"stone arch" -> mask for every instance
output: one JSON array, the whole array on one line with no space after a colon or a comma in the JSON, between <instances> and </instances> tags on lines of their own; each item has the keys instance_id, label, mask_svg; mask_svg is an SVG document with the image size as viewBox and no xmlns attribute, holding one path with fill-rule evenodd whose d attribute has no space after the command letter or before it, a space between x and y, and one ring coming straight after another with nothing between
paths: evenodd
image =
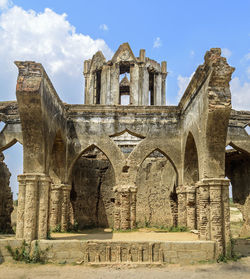
<instances>
[{"instance_id":1,"label":"stone arch","mask_svg":"<svg viewBox=\"0 0 250 279\"><path fill-rule=\"evenodd\" d=\"M178 178L177 170L169 156L159 148L155 148L154 150L148 153L142 160L136 176L137 199L136 212L136 218L138 226L162 226L167 227L176 226L177 210L177 201L175 198L176 189Z\"/></svg>"},{"instance_id":2,"label":"stone arch","mask_svg":"<svg viewBox=\"0 0 250 279\"><path fill-rule=\"evenodd\" d=\"M60 132L59 130L55 135L53 143L50 147L49 158L50 158L49 163L49 174L54 184L60 184L65 182L66 164L66 145Z\"/></svg>"},{"instance_id":3,"label":"stone arch","mask_svg":"<svg viewBox=\"0 0 250 279\"><path fill-rule=\"evenodd\" d=\"M68 170L67 181L71 181L70 180L72 169L74 165L77 160L85 151L94 146L100 150L107 157L111 164L114 170L115 174L115 180L117 181L118 177L120 177L122 170L122 166L124 163L125 159L123 154L119 148L115 143L110 137L103 137L102 140L97 140L99 139L92 140L92 143L87 142L86 144L82 143L80 145L77 152L76 153L68 163Z\"/></svg>"},{"instance_id":4,"label":"stone arch","mask_svg":"<svg viewBox=\"0 0 250 279\"><path fill-rule=\"evenodd\" d=\"M199 180L199 164L197 146L194 138L192 133L190 131L187 136L186 141L184 155L184 171L183 176L184 174L183 181L184 186L193 185Z\"/></svg>"},{"instance_id":5,"label":"stone arch","mask_svg":"<svg viewBox=\"0 0 250 279\"><path fill-rule=\"evenodd\" d=\"M106 155L99 147L93 144L86 148L81 153L76 160L71 172L70 184L71 184L70 200L72 207L71 223L77 222L80 229L88 227L112 227L113 223L114 196L113 192L113 188L115 185L115 178L114 169L109 158Z\"/></svg>"},{"instance_id":6,"label":"stone arch","mask_svg":"<svg viewBox=\"0 0 250 279\"><path fill-rule=\"evenodd\" d=\"M139 143L131 153L127 159L127 160L126 164L129 170L130 175L130 179L131 181L135 181L138 169L145 159L153 152L157 150L158 151L164 155L169 161L172 165L176 172L177 178L177 186L179 182L179 171L181 166L181 162L180 151L177 147L176 143L171 142L170 140L163 143L162 141L158 141L154 139L151 140L145 139Z\"/></svg>"}]
</instances>

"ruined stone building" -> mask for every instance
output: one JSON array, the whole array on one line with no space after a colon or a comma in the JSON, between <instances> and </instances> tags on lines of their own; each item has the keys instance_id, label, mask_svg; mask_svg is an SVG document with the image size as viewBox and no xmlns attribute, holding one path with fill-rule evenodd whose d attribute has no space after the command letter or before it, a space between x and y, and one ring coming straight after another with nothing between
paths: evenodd
<instances>
[{"instance_id":1,"label":"ruined stone building","mask_svg":"<svg viewBox=\"0 0 250 279\"><path fill-rule=\"evenodd\" d=\"M145 51L141 49L138 58L134 55L127 42L118 48L111 60L107 61L100 50L91 59L84 62L85 93L84 104L72 105L63 103L57 94L50 80L41 64L29 61L15 63L19 71L16 89L17 102L0 102L0 120L6 123L0 134L0 152L10 147L18 141L23 145L23 173L18 176L19 186L16 237L29 240L46 238L49 230L60 226L62 230L66 230L70 223L78 222L79 228L94 227L111 227L124 230L141 226L186 226L191 229L197 229L201 240L216 240L220 254L225 252L230 239L229 200L229 184L231 180L234 198L244 215L243 233L249 232L250 226L250 186L249 182L250 166L250 145L249 136L245 129L250 123L250 112L233 110L231 106L231 96L229 83L234 70L221 55L220 49L215 48L206 52L203 64L198 67L178 105L174 106L166 106L165 82L167 75L167 62L159 63L147 57ZM1 158L0 164L1 210L0 215L1 227L11 211L8 183L10 174ZM226 150L227 144L233 148Z\"/></svg>"}]
</instances>

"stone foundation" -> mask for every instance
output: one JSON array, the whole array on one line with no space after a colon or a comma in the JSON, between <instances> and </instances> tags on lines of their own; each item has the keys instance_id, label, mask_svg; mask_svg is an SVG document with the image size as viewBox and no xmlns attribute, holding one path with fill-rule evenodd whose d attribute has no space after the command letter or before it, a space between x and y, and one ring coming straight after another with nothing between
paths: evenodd
<instances>
[{"instance_id":1,"label":"stone foundation","mask_svg":"<svg viewBox=\"0 0 250 279\"><path fill-rule=\"evenodd\" d=\"M154 265L175 263L182 264L189 264L196 263L200 261L208 261L215 260L215 242L211 241L177 242L140 242L106 241L102 241L56 240L42 240L38 242L42 250L48 249L46 257L50 263L73 263L105 265L112 264L133 264L138 265L145 264ZM13 248L20 247L22 242L17 240L0 240L0 262L7 261L12 261L12 259L5 247L9 245ZM31 244L34 248L35 241Z\"/></svg>"}]
</instances>

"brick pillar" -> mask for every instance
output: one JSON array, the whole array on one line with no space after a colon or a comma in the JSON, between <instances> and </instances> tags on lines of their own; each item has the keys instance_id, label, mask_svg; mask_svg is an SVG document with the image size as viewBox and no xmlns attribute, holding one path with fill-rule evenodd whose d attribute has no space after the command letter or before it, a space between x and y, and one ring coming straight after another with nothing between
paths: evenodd
<instances>
[{"instance_id":1,"label":"brick pillar","mask_svg":"<svg viewBox=\"0 0 250 279\"><path fill-rule=\"evenodd\" d=\"M115 197L114 214L114 225L113 225L115 230L119 230L120 228L120 221L121 217L120 216L120 194L119 192L115 190Z\"/></svg>"},{"instance_id":2,"label":"brick pillar","mask_svg":"<svg viewBox=\"0 0 250 279\"><path fill-rule=\"evenodd\" d=\"M39 202L38 221L38 239L45 239L47 238L48 230L49 207L49 192L51 181L50 177L45 176L41 176L40 178L39 187Z\"/></svg>"},{"instance_id":3,"label":"brick pillar","mask_svg":"<svg viewBox=\"0 0 250 279\"><path fill-rule=\"evenodd\" d=\"M188 186L186 191L187 203L187 208L186 206L187 214L187 227L190 229L196 229L196 190L195 192L196 188L193 184L192 186Z\"/></svg>"},{"instance_id":4,"label":"brick pillar","mask_svg":"<svg viewBox=\"0 0 250 279\"><path fill-rule=\"evenodd\" d=\"M118 229L125 230L133 228L137 227L136 226L136 196L137 188L133 186L129 186L127 187L114 187L115 195L114 219L114 229Z\"/></svg>"},{"instance_id":5,"label":"brick pillar","mask_svg":"<svg viewBox=\"0 0 250 279\"><path fill-rule=\"evenodd\" d=\"M62 198L61 215L61 230L63 231L67 231L69 222L69 209L70 195L71 185L64 184L62 187Z\"/></svg>"},{"instance_id":6,"label":"brick pillar","mask_svg":"<svg viewBox=\"0 0 250 279\"><path fill-rule=\"evenodd\" d=\"M136 199L137 189L135 188L130 188L131 195L130 200L130 211L131 215L130 220L130 225L131 229L135 229L136 227Z\"/></svg>"},{"instance_id":7,"label":"brick pillar","mask_svg":"<svg viewBox=\"0 0 250 279\"><path fill-rule=\"evenodd\" d=\"M198 182L199 186L200 194L200 239L212 240L216 241L216 245L217 247L216 252L217 256L224 254L229 254L231 250L230 247L230 222L229 199L229 192L228 194L229 181L228 179L216 178L208 178Z\"/></svg>"},{"instance_id":8,"label":"brick pillar","mask_svg":"<svg viewBox=\"0 0 250 279\"><path fill-rule=\"evenodd\" d=\"M230 221L230 214L229 195L229 187L230 181L226 179L225 180L222 185L222 206L223 204L222 211L223 217L222 222L223 220L224 242L225 249L224 253L229 256L231 256L231 240Z\"/></svg>"},{"instance_id":9,"label":"brick pillar","mask_svg":"<svg viewBox=\"0 0 250 279\"><path fill-rule=\"evenodd\" d=\"M120 197L121 205L120 209L121 223L120 227L123 231L124 230L130 229L130 194L129 190L124 190L120 192Z\"/></svg>"},{"instance_id":10,"label":"brick pillar","mask_svg":"<svg viewBox=\"0 0 250 279\"><path fill-rule=\"evenodd\" d=\"M196 186L196 224L197 230L199 230L200 224L200 212L199 214L200 206L199 208L200 199L199 186L196 182L195 188Z\"/></svg>"},{"instance_id":11,"label":"brick pillar","mask_svg":"<svg viewBox=\"0 0 250 279\"><path fill-rule=\"evenodd\" d=\"M24 221L25 203L26 184L25 177L25 175L18 175L19 188L18 199L17 218L16 234L16 238L23 238L24 226Z\"/></svg>"},{"instance_id":12,"label":"brick pillar","mask_svg":"<svg viewBox=\"0 0 250 279\"><path fill-rule=\"evenodd\" d=\"M50 221L49 219L50 225L50 229L54 230L60 223L60 214L61 196L61 190L60 186L62 185L57 185L53 184L51 185L50 198Z\"/></svg>"},{"instance_id":13,"label":"brick pillar","mask_svg":"<svg viewBox=\"0 0 250 279\"><path fill-rule=\"evenodd\" d=\"M176 190L177 190L178 200L178 226L187 226L187 220L186 203L186 190L184 186L178 186Z\"/></svg>"},{"instance_id":14,"label":"brick pillar","mask_svg":"<svg viewBox=\"0 0 250 279\"><path fill-rule=\"evenodd\" d=\"M208 185L204 184L203 183L199 181L197 184L197 185L199 188L199 236L201 240L209 240L210 238L210 230L209 217L210 211L209 198L210 200L209 193L209 189Z\"/></svg>"}]
</instances>

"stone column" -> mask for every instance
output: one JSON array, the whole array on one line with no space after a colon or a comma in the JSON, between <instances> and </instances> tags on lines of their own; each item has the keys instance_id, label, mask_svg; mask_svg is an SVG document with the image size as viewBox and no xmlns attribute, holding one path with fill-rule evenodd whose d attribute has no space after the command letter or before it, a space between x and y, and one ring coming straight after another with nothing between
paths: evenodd
<instances>
[{"instance_id":1,"label":"stone column","mask_svg":"<svg viewBox=\"0 0 250 279\"><path fill-rule=\"evenodd\" d=\"M62 185L57 185L53 184L51 185L50 198L50 229L54 230L60 223L59 219L60 213L61 194L61 190L60 186Z\"/></svg>"},{"instance_id":2,"label":"stone column","mask_svg":"<svg viewBox=\"0 0 250 279\"><path fill-rule=\"evenodd\" d=\"M134 64L130 66L130 103L133 105L139 105L139 70L139 66L136 64Z\"/></svg>"},{"instance_id":3,"label":"stone column","mask_svg":"<svg viewBox=\"0 0 250 279\"><path fill-rule=\"evenodd\" d=\"M230 181L226 179L224 180L222 187L222 195L223 213L223 223L224 231L225 253L226 255L231 256L231 240L230 221L230 214L229 195L229 187Z\"/></svg>"},{"instance_id":4,"label":"stone column","mask_svg":"<svg viewBox=\"0 0 250 279\"><path fill-rule=\"evenodd\" d=\"M110 98L111 100L110 105L118 105L119 103L119 83L119 73L120 75L119 65L117 62L110 67Z\"/></svg>"},{"instance_id":5,"label":"stone column","mask_svg":"<svg viewBox=\"0 0 250 279\"><path fill-rule=\"evenodd\" d=\"M121 208L120 214L121 216L121 223L120 227L123 231L124 230L130 229L130 194L129 190L124 190L120 192Z\"/></svg>"},{"instance_id":6,"label":"stone column","mask_svg":"<svg viewBox=\"0 0 250 279\"><path fill-rule=\"evenodd\" d=\"M115 230L119 230L120 228L120 218L121 220L120 211L120 194L117 190L115 186L114 190L115 192L115 197L114 214L114 225L113 225Z\"/></svg>"},{"instance_id":7,"label":"stone column","mask_svg":"<svg viewBox=\"0 0 250 279\"><path fill-rule=\"evenodd\" d=\"M178 225L181 226L187 226L187 220L186 203L186 190L184 186L179 186L177 187L178 203Z\"/></svg>"},{"instance_id":8,"label":"stone column","mask_svg":"<svg viewBox=\"0 0 250 279\"><path fill-rule=\"evenodd\" d=\"M159 106L162 105L162 99L161 101L162 93L162 75L160 73L156 73L158 74L155 74L155 105Z\"/></svg>"},{"instance_id":9,"label":"stone column","mask_svg":"<svg viewBox=\"0 0 250 279\"><path fill-rule=\"evenodd\" d=\"M71 185L64 184L62 187L62 198L61 215L61 230L63 231L67 231L68 227L69 219L69 209L70 195Z\"/></svg>"},{"instance_id":10,"label":"stone column","mask_svg":"<svg viewBox=\"0 0 250 279\"><path fill-rule=\"evenodd\" d=\"M229 192L228 194L229 181L228 179L216 178L206 178L199 182L200 198L200 238L207 240L212 240L216 241L216 245L217 247L216 252L217 256L230 253L230 223L229 200Z\"/></svg>"},{"instance_id":11,"label":"stone column","mask_svg":"<svg viewBox=\"0 0 250 279\"><path fill-rule=\"evenodd\" d=\"M196 182L195 188L196 186L196 222L197 230L199 230L200 226L200 212L199 214L200 206L199 208L200 200L199 186Z\"/></svg>"},{"instance_id":12,"label":"stone column","mask_svg":"<svg viewBox=\"0 0 250 279\"><path fill-rule=\"evenodd\" d=\"M131 229L135 229L136 227L136 200L137 188L133 187L135 188L130 188L131 195L130 200L130 227Z\"/></svg>"},{"instance_id":13,"label":"stone column","mask_svg":"<svg viewBox=\"0 0 250 279\"><path fill-rule=\"evenodd\" d=\"M201 240L208 240L210 239L210 235L209 216L210 212L209 197L209 189L208 185L204 184L200 181L196 184L199 188L199 232L199 236Z\"/></svg>"},{"instance_id":14,"label":"stone column","mask_svg":"<svg viewBox=\"0 0 250 279\"><path fill-rule=\"evenodd\" d=\"M229 197L228 186L229 188L229 180L227 179L213 178L215 179L207 179L203 181L209 184L210 188L210 211L211 233L211 240L215 240L217 243L217 255L221 255L223 254L230 253L230 224Z\"/></svg>"},{"instance_id":15,"label":"stone column","mask_svg":"<svg viewBox=\"0 0 250 279\"><path fill-rule=\"evenodd\" d=\"M16 238L23 238L24 226L24 222L25 204L26 184L25 178L27 177L24 175L18 175L19 188L18 199L17 218L16 234Z\"/></svg>"},{"instance_id":16,"label":"stone column","mask_svg":"<svg viewBox=\"0 0 250 279\"><path fill-rule=\"evenodd\" d=\"M24 221L24 233L23 237L27 242L31 242L33 240L37 238L37 228L36 230L37 222L37 218L38 216L37 211L38 205L37 207L38 197L38 178L39 176L35 174L25 174L26 186L25 202Z\"/></svg>"},{"instance_id":17,"label":"stone column","mask_svg":"<svg viewBox=\"0 0 250 279\"><path fill-rule=\"evenodd\" d=\"M195 190L196 190L194 185L190 186L188 186L186 191L187 199L187 208L186 206L187 214L187 227L190 229L196 229L196 197Z\"/></svg>"},{"instance_id":18,"label":"stone column","mask_svg":"<svg viewBox=\"0 0 250 279\"><path fill-rule=\"evenodd\" d=\"M38 239L45 239L47 238L48 228L49 207L49 192L51 181L52 180L48 177L46 176L42 176L40 177L39 186L39 203L38 222Z\"/></svg>"}]
</instances>

